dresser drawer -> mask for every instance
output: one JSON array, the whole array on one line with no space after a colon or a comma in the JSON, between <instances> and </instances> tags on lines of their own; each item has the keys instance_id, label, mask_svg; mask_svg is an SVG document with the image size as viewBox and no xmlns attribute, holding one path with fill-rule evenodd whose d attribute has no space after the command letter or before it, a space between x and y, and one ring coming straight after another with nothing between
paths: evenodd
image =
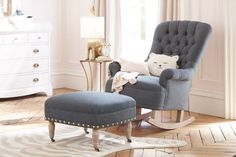
<instances>
[{"instance_id":1,"label":"dresser drawer","mask_svg":"<svg viewBox=\"0 0 236 157\"><path fill-rule=\"evenodd\" d=\"M48 33L30 33L29 36L29 42L32 43L47 43L49 38Z\"/></svg>"},{"instance_id":2,"label":"dresser drawer","mask_svg":"<svg viewBox=\"0 0 236 157\"><path fill-rule=\"evenodd\" d=\"M35 73L48 72L49 70L49 61L47 59L29 60L20 59L17 59L13 60L4 60L0 61L0 75L10 74L14 74L31 73Z\"/></svg>"},{"instance_id":3,"label":"dresser drawer","mask_svg":"<svg viewBox=\"0 0 236 157\"><path fill-rule=\"evenodd\" d=\"M44 74L40 74L24 75L12 75L0 76L0 81L1 83L0 90L4 90L17 89L23 88L34 87L44 85L48 85L50 83L49 80L49 73L42 73Z\"/></svg>"},{"instance_id":4,"label":"dresser drawer","mask_svg":"<svg viewBox=\"0 0 236 157\"><path fill-rule=\"evenodd\" d=\"M16 44L27 43L27 34L10 34L6 35L3 35L3 44Z\"/></svg>"},{"instance_id":5,"label":"dresser drawer","mask_svg":"<svg viewBox=\"0 0 236 157\"><path fill-rule=\"evenodd\" d=\"M26 57L35 57L33 58L40 57L49 57L50 52L49 51L49 46L45 45L46 46L40 45L40 46L38 45L36 46L29 46L30 50L29 48L29 52L28 52Z\"/></svg>"},{"instance_id":6,"label":"dresser drawer","mask_svg":"<svg viewBox=\"0 0 236 157\"><path fill-rule=\"evenodd\" d=\"M44 57L49 57L49 46L45 45L29 45L31 46L25 45L0 45L0 60L3 59L10 59L23 58L27 58L31 57L35 58Z\"/></svg>"}]
</instances>

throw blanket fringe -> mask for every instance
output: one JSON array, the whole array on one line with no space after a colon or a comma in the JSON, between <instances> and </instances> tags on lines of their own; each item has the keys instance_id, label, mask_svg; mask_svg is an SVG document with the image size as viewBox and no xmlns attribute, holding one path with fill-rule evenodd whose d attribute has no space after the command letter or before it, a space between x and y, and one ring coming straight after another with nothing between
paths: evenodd
<instances>
[{"instance_id":1,"label":"throw blanket fringe","mask_svg":"<svg viewBox=\"0 0 236 157\"><path fill-rule=\"evenodd\" d=\"M136 77L140 74L137 72L123 72L119 71L121 72L117 72L113 79L112 86L112 91L115 91L113 92L118 93L122 91L123 89L123 85L128 84L126 83L135 84L137 81Z\"/></svg>"}]
</instances>

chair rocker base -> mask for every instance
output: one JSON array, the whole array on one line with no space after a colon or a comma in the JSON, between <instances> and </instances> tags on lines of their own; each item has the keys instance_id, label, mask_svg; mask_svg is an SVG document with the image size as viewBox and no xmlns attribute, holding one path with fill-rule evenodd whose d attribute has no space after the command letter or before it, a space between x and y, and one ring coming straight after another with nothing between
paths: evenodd
<instances>
[{"instance_id":1,"label":"chair rocker base","mask_svg":"<svg viewBox=\"0 0 236 157\"><path fill-rule=\"evenodd\" d=\"M180 128L192 123L195 119L195 117L188 117L184 119L184 110L178 110L177 113L176 122L162 122L161 119L161 111L155 110L152 111L144 114L141 114L140 110L137 110L137 114L136 121L138 121L143 120L152 125L162 129L170 130Z\"/></svg>"},{"instance_id":2,"label":"chair rocker base","mask_svg":"<svg viewBox=\"0 0 236 157\"><path fill-rule=\"evenodd\" d=\"M157 127L162 129L169 130L180 128L192 123L195 119L194 117L188 117L187 119L181 122L159 122L152 118L150 118L146 120L145 121L150 124Z\"/></svg>"}]
</instances>

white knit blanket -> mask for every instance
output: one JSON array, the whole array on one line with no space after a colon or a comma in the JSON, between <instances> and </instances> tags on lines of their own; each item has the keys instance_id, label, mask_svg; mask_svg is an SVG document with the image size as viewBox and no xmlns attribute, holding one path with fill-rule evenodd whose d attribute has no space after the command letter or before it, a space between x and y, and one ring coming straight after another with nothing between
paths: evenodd
<instances>
[{"instance_id":1,"label":"white knit blanket","mask_svg":"<svg viewBox=\"0 0 236 157\"><path fill-rule=\"evenodd\" d=\"M113 79L112 86L112 91L115 91L113 92L118 93L122 91L123 89L123 85L127 84L129 82L131 84L135 84L137 81L137 79L136 79L139 74L138 72L123 72L119 71L121 72L117 72Z\"/></svg>"}]
</instances>

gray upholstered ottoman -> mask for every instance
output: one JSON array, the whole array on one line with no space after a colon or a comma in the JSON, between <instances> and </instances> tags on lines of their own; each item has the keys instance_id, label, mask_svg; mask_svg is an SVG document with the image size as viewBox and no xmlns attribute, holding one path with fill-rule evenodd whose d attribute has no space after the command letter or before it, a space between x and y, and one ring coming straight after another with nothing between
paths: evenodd
<instances>
[{"instance_id":1,"label":"gray upholstered ottoman","mask_svg":"<svg viewBox=\"0 0 236 157\"><path fill-rule=\"evenodd\" d=\"M92 138L93 136L93 143L95 150L99 151L98 146L98 129L112 126L127 123L127 136L128 142L131 142L130 138L131 136L132 125L131 121L136 118L136 103L134 99L127 96L109 93L91 92L78 92L74 93L64 94L58 96L54 96L48 99L45 103L45 119L49 121L49 134L52 141L54 142L54 134L55 126L54 122L62 123L77 126L84 127L86 133L88 133L86 128L93 128Z\"/></svg>"}]
</instances>

